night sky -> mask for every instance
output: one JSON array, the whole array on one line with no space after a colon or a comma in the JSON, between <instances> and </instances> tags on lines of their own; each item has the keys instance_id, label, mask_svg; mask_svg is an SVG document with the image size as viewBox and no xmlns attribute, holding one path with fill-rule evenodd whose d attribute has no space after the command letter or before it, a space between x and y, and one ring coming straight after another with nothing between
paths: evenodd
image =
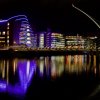
<instances>
[{"instance_id":1,"label":"night sky","mask_svg":"<svg viewBox=\"0 0 100 100\"><path fill-rule=\"evenodd\" d=\"M92 21L91 21L85 16L81 13L76 10L71 6L74 1L74 3L75 5L85 11L92 16L98 20L100 20L100 14L99 16L100 11L99 10L100 8L99 3L100 5L100 0L0 0L0 17L1 19L5 19L15 15L22 14L23 14L27 15L32 26L32 27L38 31L46 30L47 28L48 27L52 29L52 31L56 31L61 32L67 34L67 33L82 32L93 32L98 30L98 28L94 25Z\"/></svg>"}]
</instances>

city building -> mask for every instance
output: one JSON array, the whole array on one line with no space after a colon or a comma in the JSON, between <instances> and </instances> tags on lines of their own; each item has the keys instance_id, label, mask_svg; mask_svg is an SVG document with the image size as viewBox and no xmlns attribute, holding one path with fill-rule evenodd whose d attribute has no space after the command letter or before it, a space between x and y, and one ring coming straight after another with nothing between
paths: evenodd
<instances>
[{"instance_id":1,"label":"city building","mask_svg":"<svg viewBox=\"0 0 100 100\"><path fill-rule=\"evenodd\" d=\"M33 36L33 48L37 48L38 46L38 41L37 43L38 39L38 34L34 33Z\"/></svg>"},{"instance_id":2,"label":"city building","mask_svg":"<svg viewBox=\"0 0 100 100\"><path fill-rule=\"evenodd\" d=\"M43 32L36 33L38 34L34 36L37 36L37 38L34 38L34 41L38 40L36 41L38 42L34 44L37 44L37 47L42 48L48 48L48 50L51 46L51 32L49 31L45 32L47 31L43 31Z\"/></svg>"},{"instance_id":3,"label":"city building","mask_svg":"<svg viewBox=\"0 0 100 100\"><path fill-rule=\"evenodd\" d=\"M75 36L66 36L65 39L66 48L68 49L72 49L79 50L84 49L85 45L85 39L81 36L79 36L78 34Z\"/></svg>"},{"instance_id":4,"label":"city building","mask_svg":"<svg viewBox=\"0 0 100 100\"><path fill-rule=\"evenodd\" d=\"M40 32L39 37L39 48L45 48L46 47L45 43L46 45L46 32Z\"/></svg>"},{"instance_id":5,"label":"city building","mask_svg":"<svg viewBox=\"0 0 100 100\"><path fill-rule=\"evenodd\" d=\"M50 29L47 29L46 38L46 48L50 48L51 46L51 35L52 33Z\"/></svg>"},{"instance_id":6,"label":"city building","mask_svg":"<svg viewBox=\"0 0 100 100\"><path fill-rule=\"evenodd\" d=\"M84 37L77 34L76 36L66 36L65 38L65 42L67 50L96 50L96 43L95 42L96 36L90 36L92 37L88 36L90 37Z\"/></svg>"},{"instance_id":7,"label":"city building","mask_svg":"<svg viewBox=\"0 0 100 100\"><path fill-rule=\"evenodd\" d=\"M9 22L8 24L6 20L0 20L0 47L4 47L8 45L8 47L10 43L9 38L10 38L9 35Z\"/></svg>"},{"instance_id":8,"label":"city building","mask_svg":"<svg viewBox=\"0 0 100 100\"><path fill-rule=\"evenodd\" d=\"M65 37L64 34L59 33L55 32L51 32L51 31L48 27L47 31L37 32L37 33L33 31L31 26L28 20L27 16L23 15L19 15L6 19L8 20L0 20L0 48L7 47L18 48L22 47L24 48L28 47L34 49L58 49L75 50L96 50L97 46L97 43L99 47L99 43L100 42L96 43L98 38L95 36L84 37L77 34L76 36L67 35Z\"/></svg>"},{"instance_id":9,"label":"city building","mask_svg":"<svg viewBox=\"0 0 100 100\"><path fill-rule=\"evenodd\" d=\"M52 33L51 36L51 48L64 48L65 46L65 40L63 34L59 33Z\"/></svg>"},{"instance_id":10,"label":"city building","mask_svg":"<svg viewBox=\"0 0 100 100\"><path fill-rule=\"evenodd\" d=\"M19 16L14 16L10 18L9 18L6 20L0 20L0 47L9 46L15 45L16 44L21 45L19 44L23 45L22 44L24 45L31 46L33 45L33 32L28 20L27 16L23 15L17 15Z\"/></svg>"},{"instance_id":11,"label":"city building","mask_svg":"<svg viewBox=\"0 0 100 100\"><path fill-rule=\"evenodd\" d=\"M53 48L64 48L65 46L65 40L63 34L59 33L53 33L49 31L45 32L41 32L37 34L38 37L36 39L34 36L35 40L34 38L35 43L33 44L37 44L37 49L38 48L44 48L48 49ZM36 42L37 39L37 43ZM36 35L35 35L35 36L36 36Z\"/></svg>"}]
</instances>

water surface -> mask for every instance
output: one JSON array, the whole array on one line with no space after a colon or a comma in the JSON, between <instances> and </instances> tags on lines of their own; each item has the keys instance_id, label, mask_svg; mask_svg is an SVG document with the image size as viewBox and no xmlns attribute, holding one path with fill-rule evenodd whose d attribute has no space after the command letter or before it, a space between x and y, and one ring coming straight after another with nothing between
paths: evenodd
<instances>
[{"instance_id":1,"label":"water surface","mask_svg":"<svg viewBox=\"0 0 100 100\"><path fill-rule=\"evenodd\" d=\"M100 76L100 66L99 55L64 55L60 56L49 56L33 57L33 59L24 58L24 59L15 58L9 59L0 59L0 96L3 100L5 97L5 96L10 98L13 99L23 99L27 100L30 98L32 99L41 97L41 99L47 99L47 97L53 99L51 98L58 97L65 98L69 100L73 99L74 98L76 100L86 100L95 98L99 95L100 89L100 84L99 80Z\"/></svg>"}]
</instances>

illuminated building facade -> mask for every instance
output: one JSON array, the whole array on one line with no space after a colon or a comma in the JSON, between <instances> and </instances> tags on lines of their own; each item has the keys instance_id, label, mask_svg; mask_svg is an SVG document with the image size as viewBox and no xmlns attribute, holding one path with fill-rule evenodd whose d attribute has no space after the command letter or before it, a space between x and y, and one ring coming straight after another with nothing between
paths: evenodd
<instances>
[{"instance_id":1,"label":"illuminated building facade","mask_svg":"<svg viewBox=\"0 0 100 100\"><path fill-rule=\"evenodd\" d=\"M1 19L0 24L0 47L9 46L10 43L9 38L9 23L5 21L2 21Z\"/></svg>"},{"instance_id":2,"label":"illuminated building facade","mask_svg":"<svg viewBox=\"0 0 100 100\"><path fill-rule=\"evenodd\" d=\"M81 36L78 35L74 36L64 36L63 34L59 33L51 32L49 28L46 32L41 32L37 33L33 32L30 24L29 23L27 16L23 15L19 15L17 16L16 16L9 18L6 20L0 20L0 47L3 48L1 47L6 47L18 45L20 46L21 45L34 48L49 48L47 49L51 48L58 49L62 48L62 49L66 47L68 51L68 49L82 50L80 49L88 49L86 50L94 49L92 50L96 49L96 43L94 42L97 37L96 36L94 37L85 37L85 38Z\"/></svg>"},{"instance_id":3,"label":"illuminated building facade","mask_svg":"<svg viewBox=\"0 0 100 100\"><path fill-rule=\"evenodd\" d=\"M65 46L65 40L63 34L57 33L52 33L51 36L51 48L64 48Z\"/></svg>"},{"instance_id":4,"label":"illuminated building facade","mask_svg":"<svg viewBox=\"0 0 100 100\"><path fill-rule=\"evenodd\" d=\"M45 32L42 32L38 33L37 43L38 42L40 42L36 44L38 44L37 47L42 48L50 48L51 46L51 32L47 32L49 31Z\"/></svg>"},{"instance_id":5,"label":"illuminated building facade","mask_svg":"<svg viewBox=\"0 0 100 100\"><path fill-rule=\"evenodd\" d=\"M46 47L49 48L51 47L51 34L52 34L50 30L51 29L48 29L46 35Z\"/></svg>"},{"instance_id":6,"label":"illuminated building facade","mask_svg":"<svg viewBox=\"0 0 100 100\"><path fill-rule=\"evenodd\" d=\"M33 48L37 48L38 44L37 42L38 40L38 34L33 34Z\"/></svg>"},{"instance_id":7,"label":"illuminated building facade","mask_svg":"<svg viewBox=\"0 0 100 100\"><path fill-rule=\"evenodd\" d=\"M69 49L74 50L96 50L96 47L95 38L98 38L96 36L94 37L95 36L89 37L85 37L77 35L75 36L66 36L65 39L66 46L67 50L71 50Z\"/></svg>"},{"instance_id":8,"label":"illuminated building facade","mask_svg":"<svg viewBox=\"0 0 100 100\"><path fill-rule=\"evenodd\" d=\"M39 48L44 48L45 46L45 38L46 32L41 32L39 35Z\"/></svg>"},{"instance_id":9,"label":"illuminated building facade","mask_svg":"<svg viewBox=\"0 0 100 100\"><path fill-rule=\"evenodd\" d=\"M27 18L26 21L22 21L21 24L20 32L19 37L19 44L24 44L31 47L33 46L33 33L31 28L29 24Z\"/></svg>"},{"instance_id":10,"label":"illuminated building facade","mask_svg":"<svg viewBox=\"0 0 100 100\"><path fill-rule=\"evenodd\" d=\"M93 37L89 37L85 38L85 49L90 50L96 50L96 44L95 39L98 37L95 36L91 36Z\"/></svg>"},{"instance_id":11,"label":"illuminated building facade","mask_svg":"<svg viewBox=\"0 0 100 100\"><path fill-rule=\"evenodd\" d=\"M36 47L43 48L64 48L65 46L65 40L63 34L57 33L53 33L46 31L48 32L41 32L37 34L36 39L35 37L36 40L34 40L36 45L38 46ZM36 43L36 41L37 40L37 42L38 43ZM37 38L37 36L38 36L38 37Z\"/></svg>"},{"instance_id":12,"label":"illuminated building facade","mask_svg":"<svg viewBox=\"0 0 100 100\"><path fill-rule=\"evenodd\" d=\"M78 36L66 36L66 42L65 40L66 44L66 48L69 49L84 49L85 45L85 40L82 36L76 35Z\"/></svg>"},{"instance_id":13,"label":"illuminated building facade","mask_svg":"<svg viewBox=\"0 0 100 100\"><path fill-rule=\"evenodd\" d=\"M33 33L31 28L29 24L29 22L27 16L23 15L17 15L19 16L15 16L10 18L6 20L0 20L0 47L9 46L16 44L21 44L29 46L32 46L33 42L32 44L33 40L33 36L32 32Z\"/></svg>"}]
</instances>

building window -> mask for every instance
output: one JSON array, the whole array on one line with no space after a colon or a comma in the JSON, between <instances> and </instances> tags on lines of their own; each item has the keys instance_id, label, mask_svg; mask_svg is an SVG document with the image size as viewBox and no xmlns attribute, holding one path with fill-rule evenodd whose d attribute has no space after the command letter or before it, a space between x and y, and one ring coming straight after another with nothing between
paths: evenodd
<instances>
[{"instance_id":1,"label":"building window","mask_svg":"<svg viewBox=\"0 0 100 100\"><path fill-rule=\"evenodd\" d=\"M27 44L31 44L31 41L27 41Z\"/></svg>"},{"instance_id":2,"label":"building window","mask_svg":"<svg viewBox=\"0 0 100 100\"><path fill-rule=\"evenodd\" d=\"M7 23L8 26L11 24Z\"/></svg>"},{"instance_id":3,"label":"building window","mask_svg":"<svg viewBox=\"0 0 100 100\"><path fill-rule=\"evenodd\" d=\"M6 37L9 39L9 36Z\"/></svg>"},{"instance_id":4,"label":"building window","mask_svg":"<svg viewBox=\"0 0 100 100\"><path fill-rule=\"evenodd\" d=\"M9 30L9 27L6 28Z\"/></svg>"},{"instance_id":5,"label":"building window","mask_svg":"<svg viewBox=\"0 0 100 100\"><path fill-rule=\"evenodd\" d=\"M3 31L2 35L5 35L5 31Z\"/></svg>"},{"instance_id":6,"label":"building window","mask_svg":"<svg viewBox=\"0 0 100 100\"><path fill-rule=\"evenodd\" d=\"M28 32L31 30L27 29L27 33Z\"/></svg>"},{"instance_id":7,"label":"building window","mask_svg":"<svg viewBox=\"0 0 100 100\"><path fill-rule=\"evenodd\" d=\"M29 26L26 27L29 28Z\"/></svg>"},{"instance_id":8,"label":"building window","mask_svg":"<svg viewBox=\"0 0 100 100\"><path fill-rule=\"evenodd\" d=\"M30 33L27 33L27 36L30 36Z\"/></svg>"},{"instance_id":9,"label":"building window","mask_svg":"<svg viewBox=\"0 0 100 100\"><path fill-rule=\"evenodd\" d=\"M29 38L28 36L27 40L31 40L30 36Z\"/></svg>"},{"instance_id":10,"label":"building window","mask_svg":"<svg viewBox=\"0 0 100 100\"><path fill-rule=\"evenodd\" d=\"M9 43L9 40L7 40L7 43Z\"/></svg>"}]
</instances>

